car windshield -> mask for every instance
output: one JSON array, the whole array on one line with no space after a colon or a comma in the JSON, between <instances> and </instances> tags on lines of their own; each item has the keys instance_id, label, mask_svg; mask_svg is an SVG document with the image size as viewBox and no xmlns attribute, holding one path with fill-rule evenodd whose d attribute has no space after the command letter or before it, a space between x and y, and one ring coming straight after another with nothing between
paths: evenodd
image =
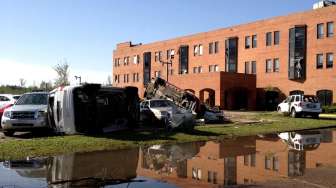
<instances>
[{"instance_id":1,"label":"car windshield","mask_svg":"<svg viewBox=\"0 0 336 188\"><path fill-rule=\"evenodd\" d=\"M303 101L306 102L317 103L318 101L318 99L314 96L305 95L303 98Z\"/></svg>"},{"instance_id":2,"label":"car windshield","mask_svg":"<svg viewBox=\"0 0 336 188\"><path fill-rule=\"evenodd\" d=\"M169 102L170 101L160 100L154 100L150 102L150 104L151 108L164 107L169 107L171 106Z\"/></svg>"},{"instance_id":3,"label":"car windshield","mask_svg":"<svg viewBox=\"0 0 336 188\"><path fill-rule=\"evenodd\" d=\"M48 94L44 94L41 93L37 94L26 94L20 97L20 98L16 103L16 105L46 105L48 100Z\"/></svg>"}]
</instances>

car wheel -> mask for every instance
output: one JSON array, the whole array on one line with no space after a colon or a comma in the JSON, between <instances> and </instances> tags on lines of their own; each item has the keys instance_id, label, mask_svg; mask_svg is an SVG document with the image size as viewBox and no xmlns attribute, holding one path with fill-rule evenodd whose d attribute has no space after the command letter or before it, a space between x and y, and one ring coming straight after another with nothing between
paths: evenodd
<instances>
[{"instance_id":1,"label":"car wheel","mask_svg":"<svg viewBox=\"0 0 336 188\"><path fill-rule=\"evenodd\" d=\"M8 137L9 137L13 136L15 132L13 131L4 131L3 134Z\"/></svg>"},{"instance_id":2,"label":"car wheel","mask_svg":"<svg viewBox=\"0 0 336 188\"><path fill-rule=\"evenodd\" d=\"M278 113L282 113L281 108L282 107L278 107L277 110Z\"/></svg>"},{"instance_id":3,"label":"car wheel","mask_svg":"<svg viewBox=\"0 0 336 188\"><path fill-rule=\"evenodd\" d=\"M291 117L296 118L297 116L297 114L295 108L292 108L291 113Z\"/></svg>"}]
</instances>

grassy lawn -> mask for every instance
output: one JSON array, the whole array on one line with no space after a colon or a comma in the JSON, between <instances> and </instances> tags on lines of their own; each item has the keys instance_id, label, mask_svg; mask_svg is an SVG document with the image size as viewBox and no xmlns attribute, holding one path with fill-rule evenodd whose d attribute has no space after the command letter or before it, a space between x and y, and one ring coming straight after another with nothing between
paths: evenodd
<instances>
[{"instance_id":1,"label":"grassy lawn","mask_svg":"<svg viewBox=\"0 0 336 188\"><path fill-rule=\"evenodd\" d=\"M245 119L251 120L250 122L238 123L229 123L218 125L197 126L194 131L186 133L173 132L169 133L162 131L124 131L108 135L100 136L86 136L82 135L66 136L59 136L12 140L6 139L0 142L0 160L9 159L16 159L23 158L27 156L49 156L59 154L77 152L85 152L89 151L114 149L141 146L155 144L170 143L174 143L228 138L232 137L271 133L278 132L290 131L307 129L322 128L336 126L336 120L329 119L321 119L299 118L295 119L287 117L274 113L257 113L244 116Z\"/></svg>"}]
</instances>

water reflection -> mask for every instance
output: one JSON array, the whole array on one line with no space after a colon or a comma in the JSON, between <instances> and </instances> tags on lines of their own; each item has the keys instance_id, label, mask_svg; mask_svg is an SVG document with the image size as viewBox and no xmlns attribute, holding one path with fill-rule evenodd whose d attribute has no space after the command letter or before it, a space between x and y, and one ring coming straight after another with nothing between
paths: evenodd
<instances>
[{"instance_id":1,"label":"water reflection","mask_svg":"<svg viewBox=\"0 0 336 188\"><path fill-rule=\"evenodd\" d=\"M336 157L335 144L336 132L331 130L323 130L319 131L313 131L295 132L244 137L220 141L198 142L173 145L161 145L123 150L94 152L90 153L78 153L46 158L38 158L3 162L0 168L0 184L23 186L25 181L31 181L37 187L128 187L225 187L233 185L248 186L266 186L289 183L299 186L311 183L331 187L336 186L336 181L334 177L336 173Z\"/></svg>"}]
</instances>

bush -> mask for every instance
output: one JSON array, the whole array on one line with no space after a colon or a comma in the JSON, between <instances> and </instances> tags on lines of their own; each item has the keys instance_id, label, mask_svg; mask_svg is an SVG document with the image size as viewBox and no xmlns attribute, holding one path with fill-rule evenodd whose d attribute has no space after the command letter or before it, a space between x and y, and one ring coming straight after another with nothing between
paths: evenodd
<instances>
[{"instance_id":1,"label":"bush","mask_svg":"<svg viewBox=\"0 0 336 188\"><path fill-rule=\"evenodd\" d=\"M325 113L336 113L336 104L335 104L328 106L324 106L322 107L322 111Z\"/></svg>"}]
</instances>

